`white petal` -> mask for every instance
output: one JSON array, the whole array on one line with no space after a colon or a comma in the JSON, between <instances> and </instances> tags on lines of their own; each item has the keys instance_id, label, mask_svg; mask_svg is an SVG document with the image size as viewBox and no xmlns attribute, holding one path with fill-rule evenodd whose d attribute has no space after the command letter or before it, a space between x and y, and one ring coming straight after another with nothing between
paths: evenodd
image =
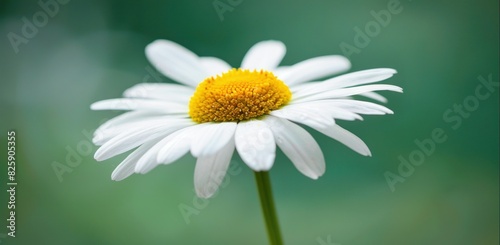
<instances>
[{"instance_id":1,"label":"white petal","mask_svg":"<svg viewBox=\"0 0 500 245\"><path fill-rule=\"evenodd\" d=\"M234 145L234 140L232 137L226 144L226 145L219 150L215 155L209 156L205 156L199 157L196 163L194 177L194 183L196 192L199 197L204 198L209 198L215 193L222 182L224 178L230 163L231 158L233 154L235 146Z\"/></svg>"},{"instance_id":2,"label":"white petal","mask_svg":"<svg viewBox=\"0 0 500 245\"><path fill-rule=\"evenodd\" d=\"M234 122L223 122L221 123L208 123L204 126L203 130L200 130L195 141L191 144L191 154L195 157L206 156L215 154L218 151L231 139L233 139L234 134L237 124Z\"/></svg>"},{"instance_id":3,"label":"white petal","mask_svg":"<svg viewBox=\"0 0 500 245\"><path fill-rule=\"evenodd\" d=\"M157 143L148 149L146 153L138 160L134 170L137 173L144 174L155 168L158 164L157 159L157 154L165 142L165 140L168 136L163 138Z\"/></svg>"},{"instance_id":4,"label":"white petal","mask_svg":"<svg viewBox=\"0 0 500 245\"><path fill-rule=\"evenodd\" d=\"M367 156L371 156L371 153L368 147L359 137L337 125L333 125L327 128L313 128L320 132L340 142L355 151L362 155Z\"/></svg>"},{"instance_id":5,"label":"white petal","mask_svg":"<svg viewBox=\"0 0 500 245\"><path fill-rule=\"evenodd\" d=\"M184 120L180 119L175 122L169 120L167 124L163 123L157 123L145 128L141 130L130 132L125 132L121 133L104 144L95 152L94 158L99 161L105 160L134 148L144 143L149 141L169 134L181 128L183 128L193 124L192 120Z\"/></svg>"},{"instance_id":6,"label":"white petal","mask_svg":"<svg viewBox=\"0 0 500 245\"><path fill-rule=\"evenodd\" d=\"M293 116L285 117L288 119L308 126L340 142L362 155L367 156L371 156L371 152L364 142L358 137L334 123L326 125L318 123L316 121L308 118L313 115L308 115L303 117ZM330 115L336 118L347 120L357 119L358 115L348 110L338 107L334 107L336 100L331 100L329 101L319 101L307 102L299 105L304 106L304 109L308 107L313 108L317 108L323 111L325 115ZM361 101L349 101L354 105L358 104L365 105L364 103L373 104L368 102L360 103L355 103ZM345 102L350 100L339 100L338 106L341 102ZM288 106L288 108L293 106Z\"/></svg>"},{"instance_id":7,"label":"white petal","mask_svg":"<svg viewBox=\"0 0 500 245\"><path fill-rule=\"evenodd\" d=\"M141 120L148 119L152 117L156 117L163 114L161 112L151 111L129 111L131 112L126 112L107 121L99 126L96 130L96 134L100 131L124 124L141 121Z\"/></svg>"},{"instance_id":8,"label":"white petal","mask_svg":"<svg viewBox=\"0 0 500 245\"><path fill-rule=\"evenodd\" d=\"M332 107L325 109L325 113L328 114L335 119L346 120L350 121L359 120L363 120L363 118L359 115L358 114L346 109L339 107L333 107L332 105Z\"/></svg>"},{"instance_id":9,"label":"white petal","mask_svg":"<svg viewBox=\"0 0 500 245\"><path fill-rule=\"evenodd\" d=\"M251 47L244 57L242 63L241 67L247 69L259 69L272 70L276 68L279 64L283 58L286 52L286 46L281 42L272 40L260 42Z\"/></svg>"},{"instance_id":10,"label":"white petal","mask_svg":"<svg viewBox=\"0 0 500 245\"><path fill-rule=\"evenodd\" d=\"M275 67L277 68L273 69L273 73L276 74L282 74L291 68L289 67L291 66L278 66L280 67Z\"/></svg>"},{"instance_id":11,"label":"white petal","mask_svg":"<svg viewBox=\"0 0 500 245\"><path fill-rule=\"evenodd\" d=\"M266 171L270 169L274 163L276 146L273 134L267 125L267 124L259 120L250 120L252 121L239 122L235 134L235 144L239 154L242 159L249 167L255 171Z\"/></svg>"},{"instance_id":12,"label":"white petal","mask_svg":"<svg viewBox=\"0 0 500 245\"><path fill-rule=\"evenodd\" d=\"M362 86L345 88L330 90L328 90L318 93L301 97L298 96L293 98L294 102L298 103L308 101L321 100L337 98L341 98L353 95L356 95L368 92L377 91L382 91L384 90L398 92L402 93L403 92L402 88L394 85L380 84L374 85L366 85Z\"/></svg>"},{"instance_id":13,"label":"white petal","mask_svg":"<svg viewBox=\"0 0 500 245\"><path fill-rule=\"evenodd\" d=\"M192 143L194 139L196 139L197 134L204 126L204 124L199 124L176 131L165 138L165 143L158 152L157 158L157 162L163 164L168 164L173 162L177 160L186 154L190 149Z\"/></svg>"},{"instance_id":14,"label":"white petal","mask_svg":"<svg viewBox=\"0 0 500 245\"><path fill-rule=\"evenodd\" d=\"M384 106L379 105L371 102L361 101L349 99L337 99L333 100L325 100L313 102L311 103L320 103L325 107L338 107L346 109L356 113L365 114L376 115L393 114L393 111Z\"/></svg>"},{"instance_id":15,"label":"white petal","mask_svg":"<svg viewBox=\"0 0 500 245\"><path fill-rule=\"evenodd\" d=\"M180 129L165 137L152 147L140 158L135 167L135 172L138 173L145 174L153 169L161 163L158 159L159 153L165 146L172 143L172 138L178 139L178 133L183 132L187 129L191 128L195 128L200 125L192 125L194 126L187 127ZM172 161L167 163L171 163L179 158L185 154L189 151L189 147L183 147L187 149L177 148L181 151L173 153L178 155L178 157ZM186 134L181 135L186 137ZM182 143L181 141L176 143Z\"/></svg>"},{"instance_id":16,"label":"white petal","mask_svg":"<svg viewBox=\"0 0 500 245\"><path fill-rule=\"evenodd\" d=\"M360 71L347 74L332 78L316 84L316 86L305 89L298 91L294 94L295 98L300 98L305 96L323 92L326 91L331 91L340 88L350 87L364 84L373 83L387 79L393 76L397 71L393 69L383 68L373 69Z\"/></svg>"},{"instance_id":17,"label":"white petal","mask_svg":"<svg viewBox=\"0 0 500 245\"><path fill-rule=\"evenodd\" d=\"M175 103L158 100L142 99L120 98L116 99L111 99L99 101L92 104L91 107L92 110L155 110L167 113L186 113L188 110L188 106Z\"/></svg>"},{"instance_id":18,"label":"white petal","mask_svg":"<svg viewBox=\"0 0 500 245\"><path fill-rule=\"evenodd\" d=\"M289 87L291 92L295 95L300 92L303 91L313 88L321 84L323 82L306 82L308 83L304 83L293 85Z\"/></svg>"},{"instance_id":19,"label":"white petal","mask_svg":"<svg viewBox=\"0 0 500 245\"><path fill-rule=\"evenodd\" d=\"M176 43L166 40L157 40L146 46L146 55L149 60L160 72L178 82L183 83L192 87L195 87L208 75L205 71L198 56L182 46Z\"/></svg>"},{"instance_id":20,"label":"white petal","mask_svg":"<svg viewBox=\"0 0 500 245\"><path fill-rule=\"evenodd\" d=\"M394 114L391 110L383 106L374 103L349 99L331 99L329 100L308 101L304 102L294 102L290 104L283 108L284 109L300 107L307 111L314 110L325 116L329 116L337 119L348 120L355 120L357 119L362 120L362 118L359 114L375 115ZM291 119L289 120L298 121L290 117L284 117ZM306 118L304 116L298 119ZM309 119L312 120L318 120L316 119Z\"/></svg>"},{"instance_id":21,"label":"white petal","mask_svg":"<svg viewBox=\"0 0 500 245\"><path fill-rule=\"evenodd\" d=\"M158 123L163 124L176 123L176 120L182 119L182 117L170 116L155 116L153 117L145 117L135 120L131 120L128 122L123 122L112 127L101 129L100 128L95 132L92 140L94 144L99 146L104 144L108 141L120 134L124 132L128 132L129 133L147 128Z\"/></svg>"},{"instance_id":22,"label":"white petal","mask_svg":"<svg viewBox=\"0 0 500 245\"><path fill-rule=\"evenodd\" d=\"M201 57L200 60L203 66L207 72L208 76L214 76L221 73L229 71L232 67L224 61L218 58L214 57Z\"/></svg>"},{"instance_id":23,"label":"white petal","mask_svg":"<svg viewBox=\"0 0 500 245\"><path fill-rule=\"evenodd\" d=\"M135 150L130 154L116 167L111 176L112 180L119 181L124 179L128 177L134 173L134 169L138 160L155 144L157 143L157 139L152 141L148 142L145 143Z\"/></svg>"},{"instance_id":24,"label":"white petal","mask_svg":"<svg viewBox=\"0 0 500 245\"><path fill-rule=\"evenodd\" d=\"M158 83L142 83L134 86L128 89L124 93L124 97L133 98L144 98L155 99L170 102L176 103L187 104L194 92L193 88L181 85L174 84Z\"/></svg>"},{"instance_id":25,"label":"white petal","mask_svg":"<svg viewBox=\"0 0 500 245\"><path fill-rule=\"evenodd\" d=\"M324 83L328 83L332 84L332 88L336 88L349 87L366 84L385 80L393 76L397 71L393 69L387 68L378 68L376 69L372 69L355 72L347 74L337 77L324 81Z\"/></svg>"},{"instance_id":26,"label":"white petal","mask_svg":"<svg viewBox=\"0 0 500 245\"><path fill-rule=\"evenodd\" d=\"M325 163L323 155L319 146L312 136L304 129L297 125L287 120L272 116L267 116L264 120L272 130L277 144L285 154L293 163L298 170L305 175L313 179L316 179L325 173Z\"/></svg>"},{"instance_id":27,"label":"white petal","mask_svg":"<svg viewBox=\"0 0 500 245\"><path fill-rule=\"evenodd\" d=\"M351 67L351 65L348 59L342 56L334 55L329 56L324 56L312 58L298 63L292 66L287 69L283 69L276 72L278 77L282 80L289 85L293 85L314 80L346 71Z\"/></svg>"},{"instance_id":28,"label":"white petal","mask_svg":"<svg viewBox=\"0 0 500 245\"><path fill-rule=\"evenodd\" d=\"M310 124L315 125L318 127L326 127L334 124L334 120L332 119L331 115L326 114L315 108L304 103L305 104L288 105L281 109L273 111L270 114L274 116L287 119L298 122L304 123L308 125Z\"/></svg>"},{"instance_id":29,"label":"white petal","mask_svg":"<svg viewBox=\"0 0 500 245\"><path fill-rule=\"evenodd\" d=\"M385 97L375 92L369 92L361 94L358 95L362 96L378 101L383 103L387 103L389 101Z\"/></svg>"}]
</instances>

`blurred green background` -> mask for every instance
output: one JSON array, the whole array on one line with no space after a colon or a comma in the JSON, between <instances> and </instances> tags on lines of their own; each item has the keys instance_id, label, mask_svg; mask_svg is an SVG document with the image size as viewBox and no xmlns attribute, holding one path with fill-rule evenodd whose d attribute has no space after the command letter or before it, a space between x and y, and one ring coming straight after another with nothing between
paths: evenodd
<instances>
[{"instance_id":1,"label":"blurred green background","mask_svg":"<svg viewBox=\"0 0 500 245\"><path fill-rule=\"evenodd\" d=\"M121 182L111 181L110 174L125 155L99 163L91 157L97 148L90 145L88 136L101 123L120 112L91 112L88 105L98 100L119 97L125 89L143 81L151 72L143 48L155 39L169 39L181 44L199 55L220 57L236 67L250 46L261 40L274 39L284 41L288 51L282 64L289 65L311 57L330 54L343 54L341 43L355 46L356 28L363 30L375 20L371 13L388 9L389 0L363 1L253 1L249 0L181 1L104 1L62 0L45 21L39 12L47 13L37 1L0 1L1 110L1 160L6 163L7 130L16 130L17 160L16 238L7 237L7 195L3 189L0 201L0 243L8 244L266 244L267 240L252 171L234 156L234 173L215 198L204 201L195 198L193 187L194 158L189 156L170 166L161 166L146 175L134 175ZM385 93L395 114L388 116L366 116L364 121L339 123L363 139L371 149L373 157L362 157L336 141L311 131L322 147L327 161L327 173L316 182L300 174L283 154L279 153L271 175L282 230L286 244L340 244L344 245L399 244L499 244L499 122L498 87L480 91L491 95L486 99L478 101L474 91L481 84L478 75L499 82L499 23L498 0L458 1L405 0L400 2L400 12L391 16L391 20L370 38L370 42L348 57L353 63L352 71L382 67L396 68L399 73L386 82L404 87L405 94ZM428 139L435 128L443 129L447 138L418 166L392 192L384 174L388 172L398 174L399 156L406 158L419 149L414 141ZM23 36L23 18L32 21L39 17L37 32ZM466 101L466 115L451 112L454 121L443 119L443 114ZM178 207L191 207L196 211L186 220ZM0 167L1 185L6 189L7 165ZM53 166L67 166L58 175ZM12 46L10 33L17 35L16 44ZM214 4L227 10L223 13L217 11ZM160 82L173 82L162 76Z\"/></svg>"}]
</instances>

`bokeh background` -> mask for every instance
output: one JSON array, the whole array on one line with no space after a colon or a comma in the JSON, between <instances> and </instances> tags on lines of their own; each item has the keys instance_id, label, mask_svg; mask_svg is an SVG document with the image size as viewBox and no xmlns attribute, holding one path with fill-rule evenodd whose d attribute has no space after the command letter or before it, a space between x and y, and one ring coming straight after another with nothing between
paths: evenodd
<instances>
[{"instance_id":1,"label":"bokeh background","mask_svg":"<svg viewBox=\"0 0 500 245\"><path fill-rule=\"evenodd\" d=\"M161 166L146 175L135 175L121 182L112 181L109 174L125 155L99 163L91 157L97 148L90 145L89 136L99 124L120 112L91 112L88 105L97 100L119 97L125 89L152 77L151 67L144 55L144 46L156 39L168 39L179 43L200 55L220 57L237 67L248 48L258 41L270 39L282 40L289 50L282 64L289 65L311 57L330 54L342 54L341 43L353 45L357 27L363 30L374 18L370 12L388 10L389 0L361 1L270 1L258 0L162 1L133 1L61 0L46 21L39 12L45 11L37 1L1 0L0 4L1 150L0 184L6 189L7 130L15 130L17 137L17 173L16 238L7 237L7 196L5 190L0 190L0 243L6 244L267 244L267 239L252 172L235 156L228 182L215 197L206 201L196 199L193 188L194 159L189 156L170 166ZM323 149L327 163L327 173L315 182L299 173L281 152L278 156L271 175L282 231L286 244L340 244L344 245L413 244L499 244L499 124L498 85L492 88L489 98L482 100L464 115L450 113L462 123L454 129L455 122L443 119L445 113L475 96L475 88L481 84L478 75L499 82L499 23L498 0L461 1L400 0L400 11L370 39L369 44L349 56L353 71L381 67L395 68L400 73L386 82L404 87L404 94L385 93L395 114L387 116L366 116L364 121L339 123L363 139L370 147L374 157L362 157L339 143L311 130ZM398 175L399 155L405 158L418 149L414 141L428 139L436 128L442 129L448 138L431 153L392 192L384 175L387 171ZM37 31L23 36L24 19L31 21L39 17ZM9 32L26 39L12 46ZM215 5L228 9L222 14L216 10ZM183 217L180 207L193 213ZM173 82L161 75L158 82Z\"/></svg>"}]
</instances>

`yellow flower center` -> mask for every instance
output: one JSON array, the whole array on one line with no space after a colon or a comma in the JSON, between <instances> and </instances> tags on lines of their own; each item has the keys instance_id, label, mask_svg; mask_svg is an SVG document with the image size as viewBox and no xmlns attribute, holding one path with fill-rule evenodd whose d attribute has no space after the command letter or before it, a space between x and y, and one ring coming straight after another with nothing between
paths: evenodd
<instances>
[{"instance_id":1,"label":"yellow flower center","mask_svg":"<svg viewBox=\"0 0 500 245\"><path fill-rule=\"evenodd\" d=\"M200 123L209 122L220 122L248 120L254 118L267 114L271 111L276 109L290 101L292 95L288 87L271 72L262 70L258 71L256 70L252 71L243 69L233 69L225 73L208 78L199 84L189 102L189 114L193 121Z\"/></svg>"}]
</instances>

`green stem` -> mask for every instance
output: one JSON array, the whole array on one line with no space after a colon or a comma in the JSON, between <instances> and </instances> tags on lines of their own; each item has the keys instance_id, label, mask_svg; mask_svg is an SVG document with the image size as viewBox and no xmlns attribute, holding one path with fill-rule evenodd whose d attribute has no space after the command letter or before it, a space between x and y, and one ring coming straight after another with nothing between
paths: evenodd
<instances>
[{"instance_id":1,"label":"green stem","mask_svg":"<svg viewBox=\"0 0 500 245\"><path fill-rule=\"evenodd\" d=\"M270 181L269 174L266 170L261 172L254 172L259 194L261 206L266 224L269 241L271 245L282 245L283 243L279 226L277 218L276 211L274 204Z\"/></svg>"}]
</instances>

